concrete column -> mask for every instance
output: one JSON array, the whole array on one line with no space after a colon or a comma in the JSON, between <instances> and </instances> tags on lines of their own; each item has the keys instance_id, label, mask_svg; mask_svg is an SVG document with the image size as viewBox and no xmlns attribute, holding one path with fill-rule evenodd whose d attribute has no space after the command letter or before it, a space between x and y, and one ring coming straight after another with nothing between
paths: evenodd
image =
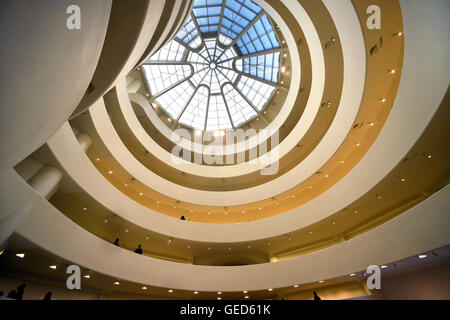
<instances>
[{"instance_id":1,"label":"concrete column","mask_svg":"<svg viewBox=\"0 0 450 320\"><path fill-rule=\"evenodd\" d=\"M76 137L80 145L84 152L86 152L90 145L91 145L92 141L92 140L89 135L88 135L84 133L79 133Z\"/></svg>"},{"instance_id":2,"label":"concrete column","mask_svg":"<svg viewBox=\"0 0 450 320\"><path fill-rule=\"evenodd\" d=\"M135 93L139 90L142 85L142 82L139 80L135 80L131 82L127 87L129 93Z\"/></svg>"},{"instance_id":3,"label":"concrete column","mask_svg":"<svg viewBox=\"0 0 450 320\"><path fill-rule=\"evenodd\" d=\"M34 189L43 197L47 199L47 200L51 198L56 191L60 181L63 177L63 173L58 168L48 166L44 166L38 173L33 176L29 181L30 186Z\"/></svg>"},{"instance_id":4,"label":"concrete column","mask_svg":"<svg viewBox=\"0 0 450 320\"><path fill-rule=\"evenodd\" d=\"M26 181L27 181L32 177L43 167L42 163L34 159L30 158L26 158L18 164L14 168L19 175Z\"/></svg>"}]
</instances>

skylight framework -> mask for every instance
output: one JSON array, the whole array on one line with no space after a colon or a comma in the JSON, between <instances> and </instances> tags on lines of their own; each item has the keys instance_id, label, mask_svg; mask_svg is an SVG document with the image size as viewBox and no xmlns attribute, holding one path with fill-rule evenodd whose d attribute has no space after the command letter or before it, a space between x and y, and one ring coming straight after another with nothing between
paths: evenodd
<instances>
[{"instance_id":1,"label":"skylight framework","mask_svg":"<svg viewBox=\"0 0 450 320\"><path fill-rule=\"evenodd\" d=\"M142 69L148 84L150 99L158 103L173 120L173 126L178 123L196 129L210 131L234 129L259 116L278 87L281 55L281 48L270 19L262 9L250 0L195 0L191 13L179 33L168 43L145 62Z\"/></svg>"}]
</instances>

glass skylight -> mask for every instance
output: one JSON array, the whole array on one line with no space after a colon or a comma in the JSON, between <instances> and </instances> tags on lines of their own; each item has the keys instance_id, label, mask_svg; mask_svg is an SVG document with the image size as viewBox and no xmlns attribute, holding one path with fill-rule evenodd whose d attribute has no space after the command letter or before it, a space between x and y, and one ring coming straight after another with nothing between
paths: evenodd
<instances>
[{"instance_id":1,"label":"glass skylight","mask_svg":"<svg viewBox=\"0 0 450 320\"><path fill-rule=\"evenodd\" d=\"M174 38L146 61L142 67L150 92L150 99L157 102L173 120L173 124L179 123L196 129L210 131L236 128L259 116L278 86L281 48L270 19L261 8L250 0L195 0L191 13L182 28Z\"/></svg>"}]
</instances>

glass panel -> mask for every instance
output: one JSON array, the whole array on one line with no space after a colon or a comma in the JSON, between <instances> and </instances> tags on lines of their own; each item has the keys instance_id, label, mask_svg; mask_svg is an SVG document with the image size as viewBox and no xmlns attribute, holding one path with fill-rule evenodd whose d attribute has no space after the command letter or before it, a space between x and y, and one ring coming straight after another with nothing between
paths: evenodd
<instances>
[{"instance_id":1,"label":"glass panel","mask_svg":"<svg viewBox=\"0 0 450 320\"><path fill-rule=\"evenodd\" d=\"M250 0L195 0L192 11L185 23L174 39L170 41L145 62L142 68L152 97L174 120L178 119L179 123L200 130L216 130L227 129L242 125L256 116L265 106L275 90L275 86L266 82L278 83L280 63L280 52L265 52L280 46L269 19L260 7Z\"/></svg>"},{"instance_id":2,"label":"glass panel","mask_svg":"<svg viewBox=\"0 0 450 320\"><path fill-rule=\"evenodd\" d=\"M241 77L236 87L241 91L242 94L246 96L249 101L251 101L254 106L260 111L263 109L268 100L271 96L275 89L273 86L266 84L245 76L241 76Z\"/></svg>"}]
</instances>

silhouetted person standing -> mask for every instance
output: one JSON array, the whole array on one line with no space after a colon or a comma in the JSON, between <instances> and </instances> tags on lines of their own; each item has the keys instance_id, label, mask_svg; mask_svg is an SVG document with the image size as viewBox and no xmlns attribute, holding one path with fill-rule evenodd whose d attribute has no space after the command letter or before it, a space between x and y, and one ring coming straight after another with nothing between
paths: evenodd
<instances>
[{"instance_id":1,"label":"silhouetted person standing","mask_svg":"<svg viewBox=\"0 0 450 320\"><path fill-rule=\"evenodd\" d=\"M26 286L25 284L22 284L18 287L17 292L17 298L18 300L22 300L23 298L24 290Z\"/></svg>"},{"instance_id":2,"label":"silhouetted person standing","mask_svg":"<svg viewBox=\"0 0 450 320\"><path fill-rule=\"evenodd\" d=\"M47 292L43 299L45 301L50 301L52 296L52 292L50 291L48 292Z\"/></svg>"},{"instance_id":3,"label":"silhouetted person standing","mask_svg":"<svg viewBox=\"0 0 450 320\"><path fill-rule=\"evenodd\" d=\"M314 296L314 300L321 300L321 299L314 290L313 294Z\"/></svg>"},{"instance_id":4,"label":"silhouetted person standing","mask_svg":"<svg viewBox=\"0 0 450 320\"><path fill-rule=\"evenodd\" d=\"M114 245L120 247L119 242L119 238L116 238L115 242L114 240Z\"/></svg>"},{"instance_id":5,"label":"silhouetted person standing","mask_svg":"<svg viewBox=\"0 0 450 320\"><path fill-rule=\"evenodd\" d=\"M142 247L141 249L141 244L139 244L138 247L134 252L140 254L144 253L143 252Z\"/></svg>"}]
</instances>

